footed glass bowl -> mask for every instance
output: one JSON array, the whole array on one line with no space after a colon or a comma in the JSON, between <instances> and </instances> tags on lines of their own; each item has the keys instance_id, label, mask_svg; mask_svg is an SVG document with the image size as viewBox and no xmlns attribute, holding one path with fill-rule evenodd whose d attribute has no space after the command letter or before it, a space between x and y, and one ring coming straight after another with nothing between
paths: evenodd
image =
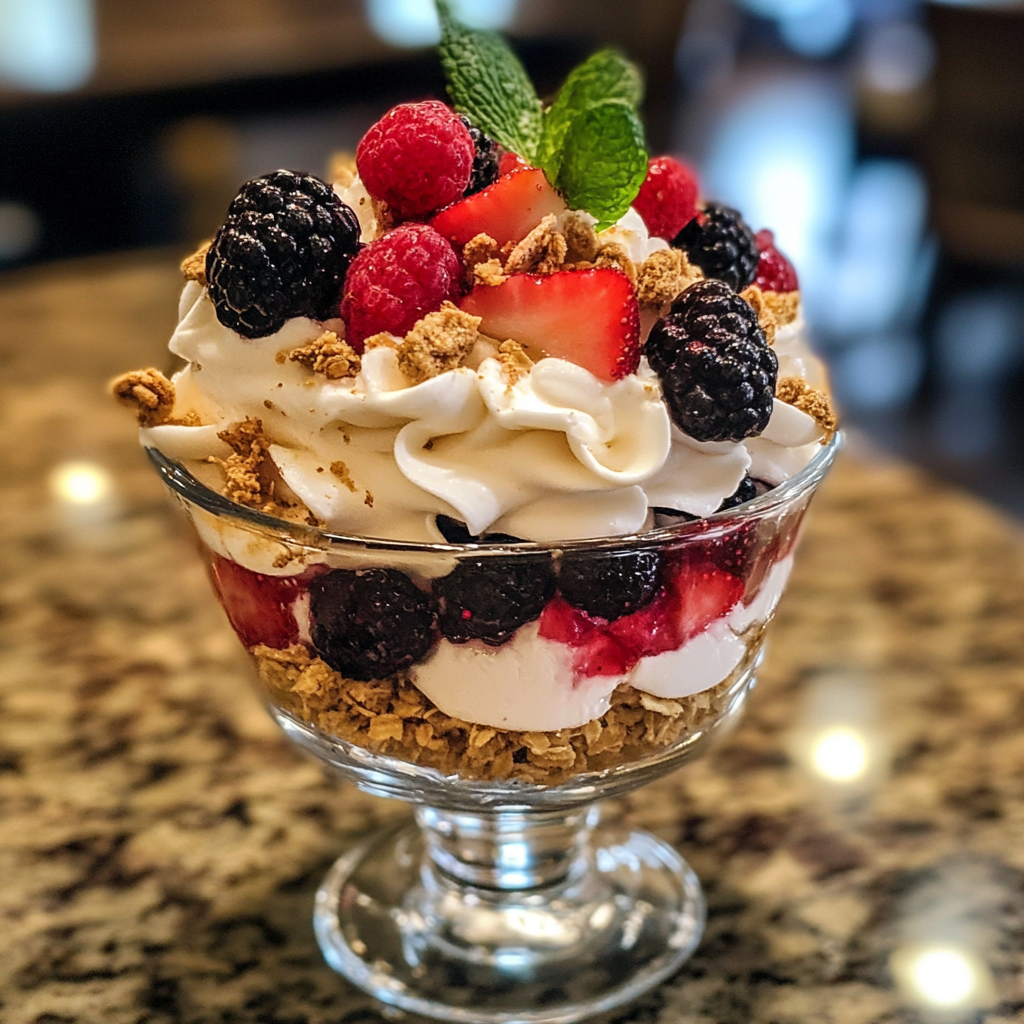
<instances>
[{"instance_id":1,"label":"footed glass bowl","mask_svg":"<svg viewBox=\"0 0 1024 1024\"><path fill-rule=\"evenodd\" d=\"M698 880L675 850L646 832L602 828L595 802L644 785L698 755L738 717L755 677L766 627L785 585L802 518L840 443L834 437L799 475L732 511L693 522L678 518L643 535L553 544L514 542L427 544L338 536L231 503L151 448L149 457L188 515L207 555L213 582L236 633L254 658L265 705L291 740L367 792L413 803L416 822L384 833L336 861L317 894L313 926L330 966L385 1004L438 1019L471 1022L570 1022L627 1003L674 972L694 950L703 931L704 905Z\"/></svg>"}]
</instances>

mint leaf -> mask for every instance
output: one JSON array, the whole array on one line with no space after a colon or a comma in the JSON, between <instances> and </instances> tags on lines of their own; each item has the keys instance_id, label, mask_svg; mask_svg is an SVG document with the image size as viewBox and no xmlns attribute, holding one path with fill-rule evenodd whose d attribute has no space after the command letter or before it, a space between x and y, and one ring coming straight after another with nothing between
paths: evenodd
<instances>
[{"instance_id":1,"label":"mint leaf","mask_svg":"<svg viewBox=\"0 0 1024 1024\"><path fill-rule=\"evenodd\" d=\"M642 125L633 106L621 100L611 100L590 107L576 115L571 121L563 139L561 163L554 184L562 193L571 209L585 209L598 219L597 231L609 226L624 214L639 191L647 172L647 156Z\"/></svg>"},{"instance_id":2,"label":"mint leaf","mask_svg":"<svg viewBox=\"0 0 1024 1024\"><path fill-rule=\"evenodd\" d=\"M566 134L574 118L586 109L609 100L619 100L635 108L640 103L643 93L643 80L638 67L615 49L603 49L594 54L570 73L550 108L545 111L537 162L552 183L557 179Z\"/></svg>"},{"instance_id":3,"label":"mint leaf","mask_svg":"<svg viewBox=\"0 0 1024 1024\"><path fill-rule=\"evenodd\" d=\"M456 110L468 116L475 126L494 138L503 146L531 162L535 160L541 133L541 105L531 82L520 62L506 42L498 34L470 29L454 19L447 0L435 0L442 29L440 56L450 95Z\"/></svg>"}]
</instances>

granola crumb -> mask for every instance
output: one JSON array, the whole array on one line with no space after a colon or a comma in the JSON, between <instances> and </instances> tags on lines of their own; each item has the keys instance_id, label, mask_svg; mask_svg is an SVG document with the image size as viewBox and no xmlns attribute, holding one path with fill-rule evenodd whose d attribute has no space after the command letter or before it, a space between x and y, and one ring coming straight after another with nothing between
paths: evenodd
<instances>
[{"instance_id":1,"label":"granola crumb","mask_svg":"<svg viewBox=\"0 0 1024 1024\"><path fill-rule=\"evenodd\" d=\"M377 348L386 348L397 349L400 343L398 339L386 332L380 332L369 337L364 340L364 353Z\"/></svg>"},{"instance_id":2,"label":"granola crumb","mask_svg":"<svg viewBox=\"0 0 1024 1024\"><path fill-rule=\"evenodd\" d=\"M211 455L208 460L221 466L225 476L225 485L222 493L231 500L241 504L266 510L267 504L273 505L273 480L271 474L272 464L268 454L270 441L264 433L262 420L247 418L243 422L219 432L217 436L232 449L232 453L225 461Z\"/></svg>"},{"instance_id":3,"label":"granola crumb","mask_svg":"<svg viewBox=\"0 0 1024 1024\"><path fill-rule=\"evenodd\" d=\"M529 374L534 364L521 344L509 338L498 346L498 358L510 389L521 379Z\"/></svg>"},{"instance_id":4,"label":"granola crumb","mask_svg":"<svg viewBox=\"0 0 1024 1024\"><path fill-rule=\"evenodd\" d=\"M115 398L124 404L134 408L140 425L148 427L166 423L170 420L175 401L175 391L173 383L155 368L148 368L144 370L134 371L120 375L110 383L110 389Z\"/></svg>"},{"instance_id":5,"label":"granola crumb","mask_svg":"<svg viewBox=\"0 0 1024 1024\"><path fill-rule=\"evenodd\" d=\"M689 263L685 253L675 248L667 248L654 251L640 267L637 280L638 300L641 306L658 308L672 301L694 282L703 278L703 273L696 267Z\"/></svg>"},{"instance_id":6,"label":"granola crumb","mask_svg":"<svg viewBox=\"0 0 1024 1024\"><path fill-rule=\"evenodd\" d=\"M548 732L507 730L465 722L441 712L414 684L407 671L386 679L363 682L346 679L298 644L282 650L260 645L252 649L261 679L275 702L322 731L375 752L469 779L514 779L541 784L552 784L583 772L603 770L657 753L719 715L731 698L738 678L732 677L703 692L675 700L659 699L623 683L612 694L610 709L599 718L578 727Z\"/></svg>"},{"instance_id":7,"label":"granola crumb","mask_svg":"<svg viewBox=\"0 0 1024 1024\"><path fill-rule=\"evenodd\" d=\"M598 240L592 223L578 212L572 212L564 219L562 228L568 248L567 260L577 264L583 262L592 263L597 254L599 246Z\"/></svg>"},{"instance_id":8,"label":"granola crumb","mask_svg":"<svg viewBox=\"0 0 1024 1024\"><path fill-rule=\"evenodd\" d=\"M369 507L372 508L374 504L374 498L372 493L368 490L365 491L364 504Z\"/></svg>"},{"instance_id":9,"label":"granola crumb","mask_svg":"<svg viewBox=\"0 0 1024 1024\"><path fill-rule=\"evenodd\" d=\"M403 374L414 383L419 383L462 365L476 341L481 318L466 313L447 300L438 311L427 314L413 326L398 349L398 365Z\"/></svg>"},{"instance_id":10,"label":"granola crumb","mask_svg":"<svg viewBox=\"0 0 1024 1024\"><path fill-rule=\"evenodd\" d=\"M561 269L565 263L568 250L566 239L556 228L556 216L550 213L512 249L508 256L505 266L505 274L530 272L540 274L551 274Z\"/></svg>"},{"instance_id":11,"label":"granola crumb","mask_svg":"<svg viewBox=\"0 0 1024 1024\"><path fill-rule=\"evenodd\" d=\"M769 345L774 343L777 325L775 317L770 307L766 301L764 293L757 285L750 285L739 294L754 310L757 315L759 325L764 332Z\"/></svg>"},{"instance_id":12,"label":"granola crumb","mask_svg":"<svg viewBox=\"0 0 1024 1024\"><path fill-rule=\"evenodd\" d=\"M186 280L197 281L204 289L207 285L206 272L206 256L212 242L207 240L193 253L185 258L180 264L180 268Z\"/></svg>"},{"instance_id":13,"label":"granola crumb","mask_svg":"<svg viewBox=\"0 0 1024 1024\"><path fill-rule=\"evenodd\" d=\"M345 462L338 460L331 463L330 467L330 471L350 492L355 493L358 489Z\"/></svg>"},{"instance_id":14,"label":"granola crumb","mask_svg":"<svg viewBox=\"0 0 1024 1024\"><path fill-rule=\"evenodd\" d=\"M497 257L474 266L472 272L471 286L481 285L491 287L502 284L507 279L507 275L503 271L501 262Z\"/></svg>"},{"instance_id":15,"label":"granola crumb","mask_svg":"<svg viewBox=\"0 0 1024 1024\"><path fill-rule=\"evenodd\" d=\"M329 156L327 179L332 184L345 189L352 184L358 173L354 154L349 151L337 151Z\"/></svg>"},{"instance_id":16,"label":"granola crumb","mask_svg":"<svg viewBox=\"0 0 1024 1024\"><path fill-rule=\"evenodd\" d=\"M800 295L799 290L788 292L767 291L763 293L766 304L771 311L779 327L790 324L795 321L798 315L800 302Z\"/></svg>"},{"instance_id":17,"label":"granola crumb","mask_svg":"<svg viewBox=\"0 0 1024 1024\"><path fill-rule=\"evenodd\" d=\"M604 245L598 250L594 264L596 268L605 268L609 267L621 270L635 286L637 279L637 269L625 248L618 243L611 242Z\"/></svg>"},{"instance_id":18,"label":"granola crumb","mask_svg":"<svg viewBox=\"0 0 1024 1024\"><path fill-rule=\"evenodd\" d=\"M354 376L359 373L361 366L360 355L345 341L340 339L334 331L325 331L317 339L305 346L292 350L288 356L289 360L305 365L315 373L322 373L329 379L341 379Z\"/></svg>"},{"instance_id":19,"label":"granola crumb","mask_svg":"<svg viewBox=\"0 0 1024 1024\"><path fill-rule=\"evenodd\" d=\"M499 284L504 278L500 256L500 249L495 239L485 233L480 233L467 242L462 251L463 261L466 268L466 283L471 287L477 284Z\"/></svg>"},{"instance_id":20,"label":"granola crumb","mask_svg":"<svg viewBox=\"0 0 1024 1024\"><path fill-rule=\"evenodd\" d=\"M794 406L813 418L824 431L823 444L830 440L837 428L838 418L828 395L824 392L810 387L801 377L789 377L778 380L775 396L781 401Z\"/></svg>"},{"instance_id":21,"label":"granola crumb","mask_svg":"<svg viewBox=\"0 0 1024 1024\"><path fill-rule=\"evenodd\" d=\"M396 221L386 202L371 197L371 204L375 219L377 223L379 234L382 234L395 226Z\"/></svg>"}]
</instances>

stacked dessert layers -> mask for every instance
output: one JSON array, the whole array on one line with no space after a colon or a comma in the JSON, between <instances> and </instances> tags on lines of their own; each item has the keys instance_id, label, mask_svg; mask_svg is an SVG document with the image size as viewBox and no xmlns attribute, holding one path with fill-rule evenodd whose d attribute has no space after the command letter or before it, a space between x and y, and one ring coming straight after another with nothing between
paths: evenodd
<instances>
[{"instance_id":1,"label":"stacked dessert layers","mask_svg":"<svg viewBox=\"0 0 1024 1024\"><path fill-rule=\"evenodd\" d=\"M798 519L730 518L731 512L801 471L835 429L823 372L805 344L796 274L767 231L754 233L735 210L700 198L694 172L668 155L648 160L634 126L640 79L625 59L605 50L576 70L548 109L527 92L504 121L469 88L480 49L491 46L522 93L525 77L509 51L447 20L442 52L457 110L435 100L396 106L366 132L353 160L339 159L327 180L281 170L243 185L215 239L183 264L186 281L170 350L186 363L170 380L154 369L125 374L113 388L140 413L141 439L238 504L335 534L453 546L451 555L295 544L242 522L195 512L226 614L257 662L272 702L333 737L463 777L547 781L615 765L677 742L719 712L743 673L787 580ZM680 545L634 539L658 527L703 520ZM635 538L619 545L571 543L610 536ZM529 541L547 545L516 553L508 548Z\"/></svg>"}]
</instances>

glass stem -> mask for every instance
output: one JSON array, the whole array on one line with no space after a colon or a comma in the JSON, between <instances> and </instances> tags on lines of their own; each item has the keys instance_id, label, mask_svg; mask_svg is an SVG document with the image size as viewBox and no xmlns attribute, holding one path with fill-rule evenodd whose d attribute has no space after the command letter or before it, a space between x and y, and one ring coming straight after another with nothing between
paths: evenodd
<instances>
[{"instance_id":1,"label":"glass stem","mask_svg":"<svg viewBox=\"0 0 1024 1024\"><path fill-rule=\"evenodd\" d=\"M559 884L585 865L585 849L590 834L600 814L595 806L561 810L524 811L497 808L478 812L450 811L421 805L416 811L416 818L425 840L428 855L433 865L444 875L458 882L485 889L515 891Z\"/></svg>"}]
</instances>

